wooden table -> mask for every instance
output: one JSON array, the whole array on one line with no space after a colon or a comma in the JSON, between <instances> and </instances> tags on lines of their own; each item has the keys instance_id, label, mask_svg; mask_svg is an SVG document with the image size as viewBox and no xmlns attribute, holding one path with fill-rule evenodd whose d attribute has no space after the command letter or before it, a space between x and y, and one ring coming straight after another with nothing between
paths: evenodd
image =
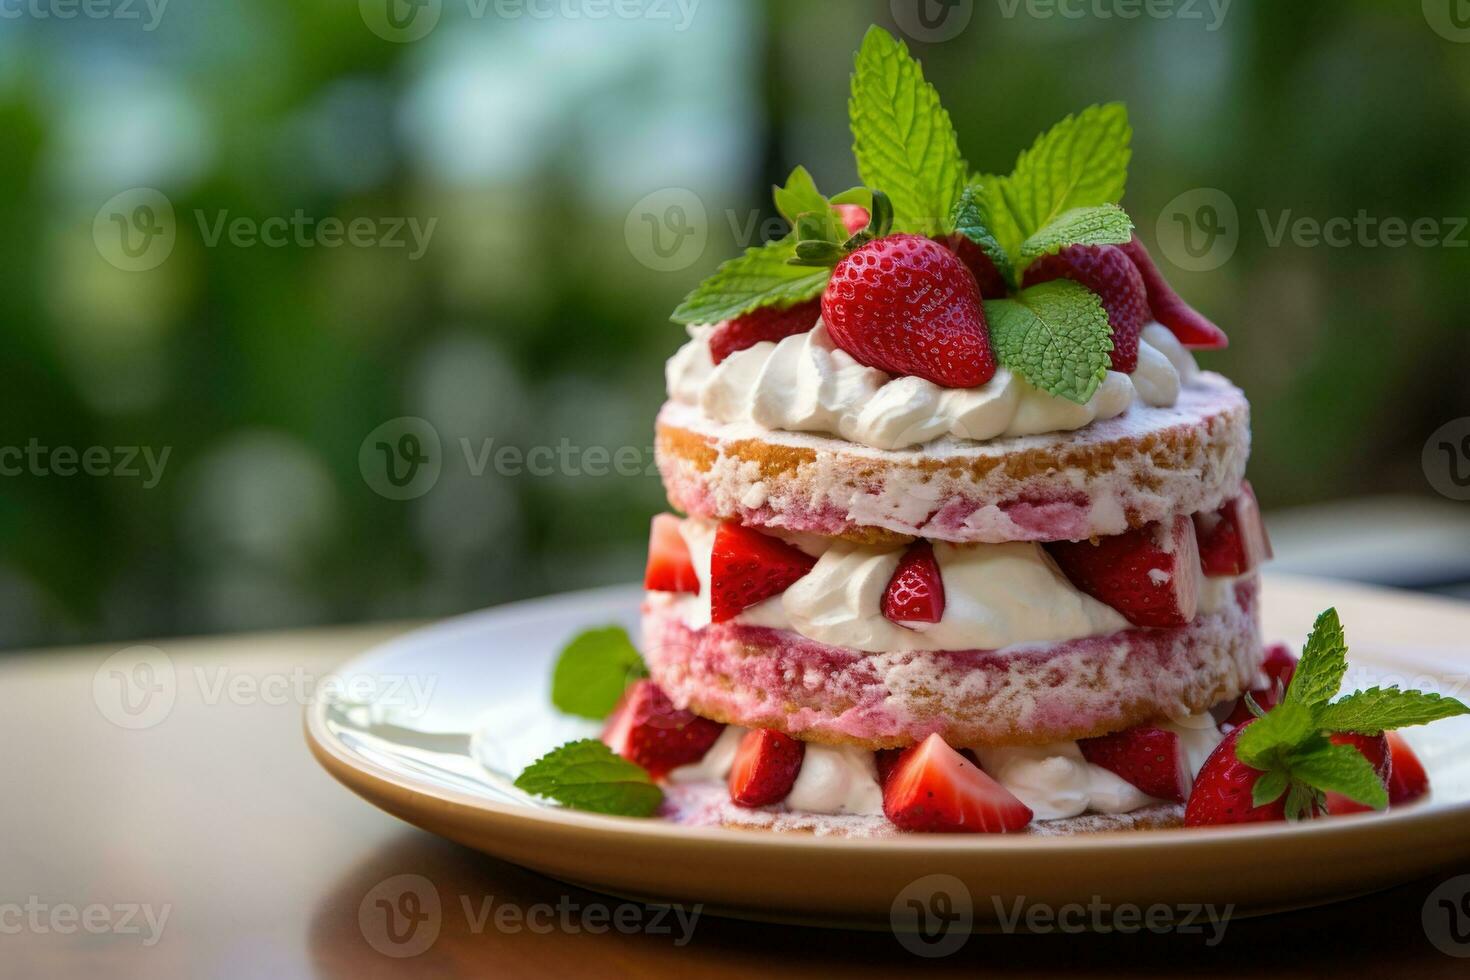
<instances>
[{"instance_id":1,"label":"wooden table","mask_svg":"<svg viewBox=\"0 0 1470 980\"><path fill-rule=\"evenodd\" d=\"M0 765L6 796L0 811L0 976L225 977L452 975L509 976L807 976L1006 972L1021 976L1098 975L1231 975L1262 968L1284 975L1470 977L1470 959L1453 959L1430 945L1420 921L1429 892L1454 872L1323 909L1230 923L1220 945L1208 949L1201 935L974 935L959 952L942 959L918 960L888 934L827 931L701 918L685 946L672 935L616 932L569 931L551 913L557 908L620 904L479 855L400 823L352 796L317 768L302 742L302 692L334 665L400 630L376 627L162 643L179 670L178 697L165 721L132 731L109 722L94 699L94 676L112 649L98 648L0 656L0 689L6 697ZM1268 601L1308 610L1336 601L1352 636L1400 636L1405 643L1466 644L1467 607L1415 597L1388 622L1384 594L1351 587L1272 581ZM373 948L360 925L359 908L375 884L404 873L429 878L443 903L442 929L431 947L412 959L389 958ZM549 905L540 931L474 927L486 900L525 909ZM154 943L145 911L163 926Z\"/></svg>"}]
</instances>

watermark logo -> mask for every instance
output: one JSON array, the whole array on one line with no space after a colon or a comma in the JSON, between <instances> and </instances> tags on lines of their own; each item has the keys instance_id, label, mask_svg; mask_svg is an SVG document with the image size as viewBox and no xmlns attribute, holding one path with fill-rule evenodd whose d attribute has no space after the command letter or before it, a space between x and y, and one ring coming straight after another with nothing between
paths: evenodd
<instances>
[{"instance_id":1,"label":"watermark logo","mask_svg":"<svg viewBox=\"0 0 1470 980\"><path fill-rule=\"evenodd\" d=\"M954 39L968 27L974 14L974 0L890 0L890 10L896 26L906 35L916 40L929 43L941 43Z\"/></svg>"},{"instance_id":2,"label":"watermark logo","mask_svg":"<svg viewBox=\"0 0 1470 980\"><path fill-rule=\"evenodd\" d=\"M172 711L178 692L177 672L171 659L159 648L148 646L133 646L109 656L98 668L93 677L93 699L100 713L111 723L125 729L136 730L151 728L163 722Z\"/></svg>"},{"instance_id":3,"label":"watermark logo","mask_svg":"<svg viewBox=\"0 0 1470 980\"><path fill-rule=\"evenodd\" d=\"M1435 32L1447 40L1458 43L1470 43L1470 0L1422 0L1422 8L1426 21Z\"/></svg>"},{"instance_id":4,"label":"watermark logo","mask_svg":"<svg viewBox=\"0 0 1470 980\"><path fill-rule=\"evenodd\" d=\"M1458 958L1470 958L1470 875L1462 875L1444 882L1429 895L1422 908L1421 919L1426 936L1436 948L1447 955Z\"/></svg>"},{"instance_id":5,"label":"watermark logo","mask_svg":"<svg viewBox=\"0 0 1470 980\"><path fill-rule=\"evenodd\" d=\"M440 437L434 426L426 420L418 417L399 417L378 426L364 439L359 452L359 467L365 481L373 491L390 500L402 501L418 498L432 490L440 478L443 463Z\"/></svg>"},{"instance_id":6,"label":"watermark logo","mask_svg":"<svg viewBox=\"0 0 1470 980\"><path fill-rule=\"evenodd\" d=\"M1470 417L1462 417L1444 424L1431 435L1423 447L1421 461L1424 472L1431 486L1442 495L1455 501L1470 501Z\"/></svg>"},{"instance_id":7,"label":"watermark logo","mask_svg":"<svg viewBox=\"0 0 1470 980\"><path fill-rule=\"evenodd\" d=\"M1234 0L996 0L1002 17L1013 18L1023 10L1032 19L1043 20L1057 18L1074 21L1090 18L1103 21L1118 20L1130 21L1139 19L1193 21L1204 22L1206 32L1216 32L1222 27Z\"/></svg>"},{"instance_id":8,"label":"watermark logo","mask_svg":"<svg viewBox=\"0 0 1470 980\"><path fill-rule=\"evenodd\" d=\"M695 264L704 255L709 237L709 223L706 209L698 194L686 188L663 188L641 198L630 210L625 221L625 241L630 252L639 263L656 272L675 272L684 270Z\"/></svg>"},{"instance_id":9,"label":"watermark logo","mask_svg":"<svg viewBox=\"0 0 1470 980\"><path fill-rule=\"evenodd\" d=\"M384 40L394 43L409 43L423 39L435 29L443 13L443 0L359 0L360 16L370 31Z\"/></svg>"},{"instance_id":10,"label":"watermark logo","mask_svg":"<svg viewBox=\"0 0 1470 980\"><path fill-rule=\"evenodd\" d=\"M0 477L11 478L26 476L42 478L53 477L70 478L81 476L101 478L108 477L140 480L143 489L152 490L160 484L172 450L170 445L157 450L150 446L48 446L33 437L24 445L0 446Z\"/></svg>"},{"instance_id":11,"label":"watermark logo","mask_svg":"<svg viewBox=\"0 0 1470 980\"><path fill-rule=\"evenodd\" d=\"M971 893L963 881L950 874L933 874L916 879L897 894L890 908L890 926L899 943L908 951L920 957L935 958L951 955L961 949L967 942L973 925L973 906Z\"/></svg>"},{"instance_id":12,"label":"watermark logo","mask_svg":"<svg viewBox=\"0 0 1470 980\"><path fill-rule=\"evenodd\" d=\"M172 904L157 906L147 903L88 904L82 907L72 903L49 903L32 894L25 902L0 902L0 935L17 935L23 933L42 935L74 935L81 932L91 935L141 936L141 945L151 949L160 941L172 910Z\"/></svg>"},{"instance_id":13,"label":"watermark logo","mask_svg":"<svg viewBox=\"0 0 1470 980\"><path fill-rule=\"evenodd\" d=\"M364 938L375 951L393 958L408 958L420 955L432 947L437 940L442 926L442 910L438 890L428 878L415 874L403 874L388 878L374 886L362 899L358 912L359 928Z\"/></svg>"},{"instance_id":14,"label":"watermark logo","mask_svg":"<svg viewBox=\"0 0 1470 980\"><path fill-rule=\"evenodd\" d=\"M177 238L177 226L173 205L162 192L151 188L134 188L122 192L109 199L97 212L93 225L94 244L104 259L119 270L130 272L144 272L159 267L172 254Z\"/></svg>"},{"instance_id":15,"label":"watermark logo","mask_svg":"<svg viewBox=\"0 0 1470 980\"><path fill-rule=\"evenodd\" d=\"M25 18L41 21L51 20L70 21L79 17L95 21L108 20L139 22L144 33L151 33L159 27L170 0L0 0L0 20L14 20Z\"/></svg>"},{"instance_id":16,"label":"watermark logo","mask_svg":"<svg viewBox=\"0 0 1470 980\"><path fill-rule=\"evenodd\" d=\"M1218 269L1232 258L1238 245L1241 231L1238 210L1232 198L1221 190L1213 188L1196 188L1178 195L1165 206L1157 222L1156 239L1162 252L1173 264L1187 271L1202 272Z\"/></svg>"}]
</instances>

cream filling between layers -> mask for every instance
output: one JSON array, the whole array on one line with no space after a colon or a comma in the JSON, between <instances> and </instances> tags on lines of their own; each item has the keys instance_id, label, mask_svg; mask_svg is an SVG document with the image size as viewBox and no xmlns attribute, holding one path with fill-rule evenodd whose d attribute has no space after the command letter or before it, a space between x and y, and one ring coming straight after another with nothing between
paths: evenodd
<instances>
[{"instance_id":1,"label":"cream filling between layers","mask_svg":"<svg viewBox=\"0 0 1470 980\"><path fill-rule=\"evenodd\" d=\"M1199 373L1192 356L1164 326L1150 323L1142 332L1138 368L1130 375L1109 371L1090 400L1082 405L1040 390L1002 368L984 385L970 389L947 389L918 377L893 377L880 370L864 366L834 344L820 320L813 330L775 342L763 342L734 353L716 366L709 349L709 327L691 327L692 338L666 363L667 394L676 401L700 407L707 416L721 422L749 422L771 430L824 433L878 449L893 450L917 446L945 435L978 441L1080 429L1097 420L1117 417L1136 400L1153 407L1170 407L1177 401L1180 389Z\"/></svg>"}]
</instances>

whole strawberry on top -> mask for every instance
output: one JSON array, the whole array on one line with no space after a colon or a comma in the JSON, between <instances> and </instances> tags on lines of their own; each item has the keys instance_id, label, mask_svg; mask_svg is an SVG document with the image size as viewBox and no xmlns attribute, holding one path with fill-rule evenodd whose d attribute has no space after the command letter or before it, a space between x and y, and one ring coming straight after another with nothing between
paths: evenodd
<instances>
[{"instance_id":1,"label":"whole strawberry on top","mask_svg":"<svg viewBox=\"0 0 1470 980\"><path fill-rule=\"evenodd\" d=\"M1359 808L1381 810L1391 804L1391 749L1383 736L1392 730L1470 713L1470 708L1452 698L1393 687L1361 690L1334 701L1347 669L1345 638L1335 610L1329 609L1318 618L1280 704L1232 731L1206 761L1196 779L1186 810L1186 826L1303 819Z\"/></svg>"}]
</instances>

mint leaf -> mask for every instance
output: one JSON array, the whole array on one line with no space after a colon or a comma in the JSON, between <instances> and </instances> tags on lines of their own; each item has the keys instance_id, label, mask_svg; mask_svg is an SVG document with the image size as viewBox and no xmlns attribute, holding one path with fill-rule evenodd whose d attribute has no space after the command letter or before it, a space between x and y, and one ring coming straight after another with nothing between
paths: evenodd
<instances>
[{"instance_id":1,"label":"mint leaf","mask_svg":"<svg viewBox=\"0 0 1470 980\"><path fill-rule=\"evenodd\" d=\"M707 279L688 295L671 316L674 321L685 324L717 323L765 306L787 307L820 296L830 277L830 268L815 269L791 264L796 255L795 236L788 237L748 249L742 256L725 262Z\"/></svg>"},{"instance_id":2,"label":"mint leaf","mask_svg":"<svg viewBox=\"0 0 1470 980\"><path fill-rule=\"evenodd\" d=\"M1290 786L1285 803L1285 814L1289 821L1297 822L1309 819L1326 812L1325 798L1321 792L1299 781L1293 781Z\"/></svg>"},{"instance_id":3,"label":"mint leaf","mask_svg":"<svg viewBox=\"0 0 1470 980\"><path fill-rule=\"evenodd\" d=\"M778 212L795 228L803 219L820 224L820 234L814 236L823 240L840 242L848 237L846 231L827 198L820 193L808 171L799 165L790 174L784 186L774 188L774 199Z\"/></svg>"},{"instance_id":4,"label":"mint leaf","mask_svg":"<svg viewBox=\"0 0 1470 980\"><path fill-rule=\"evenodd\" d=\"M976 244L990 259L1008 285L1014 288L1016 284L1015 272L1008 253L991 230L987 204L981 192L972 186L964 189L951 214L949 224L954 230Z\"/></svg>"},{"instance_id":5,"label":"mint leaf","mask_svg":"<svg viewBox=\"0 0 1470 980\"><path fill-rule=\"evenodd\" d=\"M896 231L928 235L938 235L966 181L967 168L961 155L954 127L933 86L925 81L920 64L910 56L906 46L878 27L868 30L856 59L849 109L858 172L865 186L886 192L893 200Z\"/></svg>"},{"instance_id":6,"label":"mint leaf","mask_svg":"<svg viewBox=\"0 0 1470 980\"><path fill-rule=\"evenodd\" d=\"M610 715L630 681L648 675L642 659L625 630L620 626L584 631L573 639L561 652L553 670L551 701L557 709L568 714L598 720Z\"/></svg>"},{"instance_id":7,"label":"mint leaf","mask_svg":"<svg viewBox=\"0 0 1470 980\"><path fill-rule=\"evenodd\" d=\"M1290 781L1288 773L1283 770L1269 770L1259 777L1252 789L1252 800L1253 806L1258 807L1264 806L1274 802L1287 792Z\"/></svg>"},{"instance_id":8,"label":"mint leaf","mask_svg":"<svg viewBox=\"0 0 1470 980\"><path fill-rule=\"evenodd\" d=\"M1132 238L1133 222L1121 207L1110 205L1075 208L1061 214L1028 238L1020 247L1020 257L1024 264L1045 255L1053 254L1071 245L1103 245L1127 243Z\"/></svg>"},{"instance_id":9,"label":"mint leaf","mask_svg":"<svg viewBox=\"0 0 1470 980\"><path fill-rule=\"evenodd\" d=\"M1013 299L985 301L984 307L994 349L1001 364L1036 387L1083 405L1090 399L1107 373L1112 348L1111 329L1099 298L1080 284L1066 280L1055 280L1025 289Z\"/></svg>"},{"instance_id":10,"label":"mint leaf","mask_svg":"<svg viewBox=\"0 0 1470 980\"><path fill-rule=\"evenodd\" d=\"M1323 729L1336 732L1351 732L1374 735L1399 728L1425 724L1438 720L1470 713L1470 708L1455 699L1415 690L1403 691L1395 687L1383 688L1375 687L1348 695L1333 704L1322 706L1316 713L1317 724Z\"/></svg>"},{"instance_id":11,"label":"mint leaf","mask_svg":"<svg viewBox=\"0 0 1470 980\"><path fill-rule=\"evenodd\" d=\"M1311 710L1303 705L1284 703L1253 722L1243 729L1236 746L1237 757L1244 763L1257 769L1270 770L1278 766L1283 753L1296 749L1317 730Z\"/></svg>"},{"instance_id":12,"label":"mint leaf","mask_svg":"<svg viewBox=\"0 0 1470 980\"><path fill-rule=\"evenodd\" d=\"M1293 753L1287 760L1293 778L1318 790L1339 793L1359 803L1381 810L1387 807L1389 801L1386 788L1373 766L1359 750L1353 746L1325 743L1308 751Z\"/></svg>"},{"instance_id":13,"label":"mint leaf","mask_svg":"<svg viewBox=\"0 0 1470 980\"><path fill-rule=\"evenodd\" d=\"M644 769L614 754L608 746L596 739L585 739L565 744L537 760L516 779L514 785L528 793L549 798L571 808L607 814L643 817L652 815L662 802L663 794Z\"/></svg>"},{"instance_id":14,"label":"mint leaf","mask_svg":"<svg viewBox=\"0 0 1470 980\"><path fill-rule=\"evenodd\" d=\"M1131 129L1125 107L1119 102L1087 108L1075 116L1069 116L1040 136L1031 147L1020 155L1013 173L1002 186L1002 192L1019 225L1022 237L1033 235L1070 209L1118 203L1124 192L1131 153Z\"/></svg>"},{"instance_id":15,"label":"mint leaf","mask_svg":"<svg viewBox=\"0 0 1470 980\"><path fill-rule=\"evenodd\" d=\"M972 179L970 186L975 188L984 205L982 212L990 229L1008 255L1017 255L1026 237L1006 198L1005 188L1011 178L997 175L978 175Z\"/></svg>"},{"instance_id":16,"label":"mint leaf","mask_svg":"<svg viewBox=\"0 0 1470 980\"><path fill-rule=\"evenodd\" d=\"M1347 646L1336 608L1331 608L1320 614L1305 645L1303 654L1284 698L1284 703L1300 704L1312 709L1323 706L1338 693L1347 669Z\"/></svg>"}]
</instances>

